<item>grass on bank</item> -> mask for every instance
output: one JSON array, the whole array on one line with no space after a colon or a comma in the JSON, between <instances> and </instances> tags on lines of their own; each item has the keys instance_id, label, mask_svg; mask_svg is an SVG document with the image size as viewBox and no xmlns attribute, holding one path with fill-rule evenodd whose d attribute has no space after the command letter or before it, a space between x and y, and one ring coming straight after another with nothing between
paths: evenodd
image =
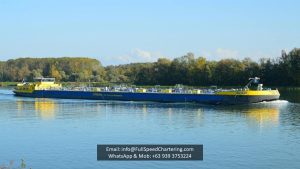
<instances>
[{"instance_id":1,"label":"grass on bank","mask_svg":"<svg viewBox=\"0 0 300 169\"><path fill-rule=\"evenodd\" d=\"M21 159L21 162L16 168L15 163L12 159L9 163L9 165L4 164L0 165L0 169L27 169L27 164L26 166L25 160ZM30 168L32 167L28 168L28 169L32 169Z\"/></svg>"}]
</instances>

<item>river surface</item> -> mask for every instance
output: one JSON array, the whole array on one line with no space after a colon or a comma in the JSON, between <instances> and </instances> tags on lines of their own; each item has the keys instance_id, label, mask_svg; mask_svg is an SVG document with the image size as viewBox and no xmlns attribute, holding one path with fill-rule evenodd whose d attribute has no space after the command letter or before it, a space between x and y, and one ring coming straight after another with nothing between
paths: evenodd
<instances>
[{"instance_id":1,"label":"river surface","mask_svg":"<svg viewBox=\"0 0 300 169\"><path fill-rule=\"evenodd\" d=\"M0 89L0 165L8 165L13 160L17 168L20 164L20 160L24 159L27 168L38 169L74 169L107 168L115 169L124 168L132 169L163 168L182 169L199 168L203 169L210 168L237 168L241 169L252 168L258 169L263 168L281 169L286 168L300 168L300 91L283 91L282 99L277 101L240 106L206 106L195 104L173 104L146 102L96 101L82 100L50 99L40 99L15 97L10 89ZM204 161L96 161L96 144L204 144Z\"/></svg>"}]
</instances>

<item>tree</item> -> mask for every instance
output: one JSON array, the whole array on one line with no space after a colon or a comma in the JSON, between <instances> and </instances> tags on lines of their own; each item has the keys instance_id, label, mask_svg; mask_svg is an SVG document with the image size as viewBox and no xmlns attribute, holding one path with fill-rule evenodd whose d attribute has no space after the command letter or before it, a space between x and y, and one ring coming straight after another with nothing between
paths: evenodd
<instances>
[{"instance_id":1,"label":"tree","mask_svg":"<svg viewBox=\"0 0 300 169\"><path fill-rule=\"evenodd\" d=\"M50 76L55 78L58 82L59 81L63 78L62 77L59 71L56 67L55 65L51 65L50 72Z\"/></svg>"},{"instance_id":2,"label":"tree","mask_svg":"<svg viewBox=\"0 0 300 169\"><path fill-rule=\"evenodd\" d=\"M289 70L288 72L289 74L292 78L292 85L300 85L300 49L298 48L293 49L288 55L289 61L288 60L289 65Z\"/></svg>"}]
</instances>

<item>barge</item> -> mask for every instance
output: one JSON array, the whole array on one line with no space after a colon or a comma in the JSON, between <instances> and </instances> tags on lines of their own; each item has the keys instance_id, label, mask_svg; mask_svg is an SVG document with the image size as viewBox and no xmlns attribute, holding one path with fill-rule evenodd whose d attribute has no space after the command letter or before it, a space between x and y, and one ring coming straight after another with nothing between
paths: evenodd
<instances>
[{"instance_id":1,"label":"barge","mask_svg":"<svg viewBox=\"0 0 300 169\"><path fill-rule=\"evenodd\" d=\"M166 102L192 102L204 104L212 104L217 105L221 104L228 105L256 103L260 102L278 100L280 96L279 91L266 88L262 88L263 84L258 84L259 78L255 77L256 78L249 78L249 83L244 88L236 89L219 89L215 88L203 89L186 89L181 86L178 86L174 88L164 89L156 88L158 87L147 89L143 88L127 87L88 87L66 88L59 83L55 82L55 78L39 78L33 83L23 82L17 85L13 92L14 92L16 96L40 98L50 98L73 99L109 100L132 101L143 101ZM248 89L253 84L257 84L257 87L253 89Z\"/></svg>"}]
</instances>

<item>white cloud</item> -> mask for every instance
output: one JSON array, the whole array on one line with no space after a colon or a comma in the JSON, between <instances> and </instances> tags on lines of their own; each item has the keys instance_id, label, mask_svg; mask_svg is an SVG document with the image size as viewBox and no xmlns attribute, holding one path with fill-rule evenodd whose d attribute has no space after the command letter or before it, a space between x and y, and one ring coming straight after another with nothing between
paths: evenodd
<instances>
[{"instance_id":1,"label":"white cloud","mask_svg":"<svg viewBox=\"0 0 300 169\"><path fill-rule=\"evenodd\" d=\"M215 53L217 57L221 58L222 59L233 58L237 58L239 55L238 51L229 49L218 48Z\"/></svg>"},{"instance_id":2,"label":"white cloud","mask_svg":"<svg viewBox=\"0 0 300 169\"><path fill-rule=\"evenodd\" d=\"M266 52L261 52L257 51L257 52L240 53L239 51L231 49L223 48L217 48L213 50L201 50L201 52L199 52L195 53L195 56L202 56L207 58L207 60L213 60L218 61L222 59L226 59L230 58L243 60L245 57L249 57L253 60L258 62L261 57L271 58L278 55L278 52L272 53L273 54L269 54ZM128 52L128 54L116 56L108 58L102 58L104 65L112 65L125 64L142 62L153 62L157 61L158 58L164 58L166 57L159 52L156 52L148 51L137 48L134 49ZM179 55L175 56L175 55L171 57L168 58L170 59L182 56L183 55Z\"/></svg>"},{"instance_id":3,"label":"white cloud","mask_svg":"<svg viewBox=\"0 0 300 169\"><path fill-rule=\"evenodd\" d=\"M147 51L137 48L129 52L128 54L114 57L112 57L109 59L110 64L116 65L119 64L138 63L139 62L153 62L157 61L158 57L159 58L165 57L159 52L153 52Z\"/></svg>"},{"instance_id":4,"label":"white cloud","mask_svg":"<svg viewBox=\"0 0 300 169\"><path fill-rule=\"evenodd\" d=\"M210 60L217 60L217 61L222 59L226 59L230 58L239 59L240 55L238 51L230 49L218 48L212 51L202 51L201 54L202 56L206 57Z\"/></svg>"}]
</instances>

